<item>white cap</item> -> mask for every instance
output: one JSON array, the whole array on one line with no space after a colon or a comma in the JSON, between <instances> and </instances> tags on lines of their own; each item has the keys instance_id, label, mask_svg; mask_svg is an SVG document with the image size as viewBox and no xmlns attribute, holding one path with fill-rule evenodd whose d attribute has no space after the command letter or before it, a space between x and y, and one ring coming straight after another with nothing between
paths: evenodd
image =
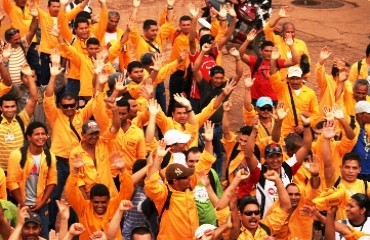
<instances>
[{"instance_id":1,"label":"white cap","mask_svg":"<svg viewBox=\"0 0 370 240\"><path fill-rule=\"evenodd\" d=\"M211 29L211 24L204 18L199 18L198 21L200 25L209 29Z\"/></svg>"},{"instance_id":2,"label":"white cap","mask_svg":"<svg viewBox=\"0 0 370 240\"><path fill-rule=\"evenodd\" d=\"M294 66L292 66L288 68L288 78L295 77L302 77L302 73L303 73L300 67Z\"/></svg>"},{"instance_id":3,"label":"white cap","mask_svg":"<svg viewBox=\"0 0 370 240\"><path fill-rule=\"evenodd\" d=\"M171 129L166 132L164 136L164 140L166 141L166 145L172 145L176 143L188 143L191 137L191 135L189 134L185 134L177 130L173 129Z\"/></svg>"},{"instance_id":4,"label":"white cap","mask_svg":"<svg viewBox=\"0 0 370 240\"><path fill-rule=\"evenodd\" d=\"M202 237L206 231L211 230L213 230L217 228L216 226L209 224L203 224L197 228L195 232L195 236L197 239Z\"/></svg>"},{"instance_id":5,"label":"white cap","mask_svg":"<svg viewBox=\"0 0 370 240\"><path fill-rule=\"evenodd\" d=\"M363 236L358 239L360 240L370 240L370 236Z\"/></svg>"},{"instance_id":6,"label":"white cap","mask_svg":"<svg viewBox=\"0 0 370 240\"><path fill-rule=\"evenodd\" d=\"M356 103L355 108L355 112L356 114L361 113L370 113L370 102L366 101L360 101Z\"/></svg>"}]
</instances>

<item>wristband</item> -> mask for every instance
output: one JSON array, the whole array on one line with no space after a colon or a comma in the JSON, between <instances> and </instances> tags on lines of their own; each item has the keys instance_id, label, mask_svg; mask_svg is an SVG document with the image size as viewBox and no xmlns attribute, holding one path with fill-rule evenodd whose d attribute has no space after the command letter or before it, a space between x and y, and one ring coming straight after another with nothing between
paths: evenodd
<instances>
[{"instance_id":1,"label":"wristband","mask_svg":"<svg viewBox=\"0 0 370 240\"><path fill-rule=\"evenodd\" d=\"M219 19L219 21L226 21L228 19L224 18L226 19Z\"/></svg>"},{"instance_id":2,"label":"wristband","mask_svg":"<svg viewBox=\"0 0 370 240\"><path fill-rule=\"evenodd\" d=\"M186 113L189 113L193 111L192 109L188 110L187 109Z\"/></svg>"},{"instance_id":3,"label":"wristband","mask_svg":"<svg viewBox=\"0 0 370 240\"><path fill-rule=\"evenodd\" d=\"M167 7L167 10L173 10L173 7Z\"/></svg>"},{"instance_id":4,"label":"wristband","mask_svg":"<svg viewBox=\"0 0 370 240\"><path fill-rule=\"evenodd\" d=\"M304 128L309 128L310 126L308 123L307 125L303 125Z\"/></svg>"},{"instance_id":5,"label":"wristband","mask_svg":"<svg viewBox=\"0 0 370 240\"><path fill-rule=\"evenodd\" d=\"M318 174L314 174L316 175L312 174L310 175L313 177L318 177L320 175Z\"/></svg>"}]
</instances>

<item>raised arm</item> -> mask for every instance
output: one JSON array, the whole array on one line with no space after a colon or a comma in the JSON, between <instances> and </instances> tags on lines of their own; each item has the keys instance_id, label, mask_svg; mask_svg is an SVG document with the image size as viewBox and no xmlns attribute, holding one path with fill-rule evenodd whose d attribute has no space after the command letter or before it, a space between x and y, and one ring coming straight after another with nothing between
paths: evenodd
<instances>
[{"instance_id":1,"label":"raised arm","mask_svg":"<svg viewBox=\"0 0 370 240\"><path fill-rule=\"evenodd\" d=\"M233 8L230 8L228 12L229 12L229 14L232 18L232 19L225 34L224 35L217 43L217 45L221 50L223 46L226 45L226 44L230 38L231 37L236 25L237 20L236 15L236 14Z\"/></svg>"},{"instance_id":2,"label":"raised arm","mask_svg":"<svg viewBox=\"0 0 370 240\"><path fill-rule=\"evenodd\" d=\"M232 136L231 132L230 131L230 119L229 117L232 106L232 102L230 98L229 99L229 100L224 103L223 106L223 110L222 125L222 129L223 137L227 140L231 140Z\"/></svg>"},{"instance_id":3,"label":"raised arm","mask_svg":"<svg viewBox=\"0 0 370 240\"><path fill-rule=\"evenodd\" d=\"M197 125L197 120L195 116L194 111L193 112L192 107L190 101L180 94L174 94L174 98L176 102L177 102L181 105L186 108L186 112L188 113L188 123L192 125Z\"/></svg>"},{"instance_id":4,"label":"raised arm","mask_svg":"<svg viewBox=\"0 0 370 240\"><path fill-rule=\"evenodd\" d=\"M246 74L243 76L244 80L245 91L244 98L244 109L250 112L254 109L252 104L251 89L253 86L255 79L255 78L252 79L250 75L251 74Z\"/></svg>"},{"instance_id":5,"label":"raised arm","mask_svg":"<svg viewBox=\"0 0 370 240\"><path fill-rule=\"evenodd\" d=\"M232 80L227 81L225 86L222 90L221 94L218 95L215 100L213 107L213 109L218 109L226 98L231 94L235 87L236 87L237 83L232 79Z\"/></svg>"},{"instance_id":6,"label":"raised arm","mask_svg":"<svg viewBox=\"0 0 370 240\"><path fill-rule=\"evenodd\" d=\"M255 117L252 130L245 147L245 154L244 152L246 162L248 167L251 172L258 167L258 159L255 157L254 152L255 140L257 135L258 125L258 117Z\"/></svg>"},{"instance_id":7,"label":"raised arm","mask_svg":"<svg viewBox=\"0 0 370 240\"><path fill-rule=\"evenodd\" d=\"M107 236L107 240L112 240L116 239L117 233L119 231L120 227L121 220L124 213L134 207L131 201L127 200L122 200L119 205L115 213L110 221L106 235Z\"/></svg>"},{"instance_id":8,"label":"raised arm","mask_svg":"<svg viewBox=\"0 0 370 240\"><path fill-rule=\"evenodd\" d=\"M149 119L148 124L145 131L145 142L148 143L152 143L155 139L156 121L156 116L158 115L160 108L160 107L156 100L152 98L153 99L149 99L148 104L149 115Z\"/></svg>"},{"instance_id":9,"label":"raised arm","mask_svg":"<svg viewBox=\"0 0 370 240\"><path fill-rule=\"evenodd\" d=\"M22 72L26 77L25 85L27 86L30 94L30 96L26 104L24 109L30 117L33 115L37 103L38 97L38 92L35 79L33 79L33 77L35 73L33 70L32 71L28 65L21 69Z\"/></svg>"},{"instance_id":10,"label":"raised arm","mask_svg":"<svg viewBox=\"0 0 370 240\"><path fill-rule=\"evenodd\" d=\"M346 138L347 138L350 140L354 139L356 136L356 135L354 131L347 121L346 121L343 110L336 104L332 107L333 115L334 113L334 118L337 119L343 130L345 134Z\"/></svg>"},{"instance_id":11,"label":"raised arm","mask_svg":"<svg viewBox=\"0 0 370 240\"><path fill-rule=\"evenodd\" d=\"M285 38L285 42L288 46L292 55L292 57L291 59L287 59L284 63L284 67L287 67L298 64L300 60L300 58L297 52L294 47L294 43L293 38L291 34L286 34Z\"/></svg>"},{"instance_id":12,"label":"raised arm","mask_svg":"<svg viewBox=\"0 0 370 240\"><path fill-rule=\"evenodd\" d=\"M322 157L321 155L324 165L324 176L326 181L332 181L333 178L335 173L335 167L332 160L332 155L330 143L331 139L335 136L335 130L334 132L335 126L334 121L328 121L324 124L322 132L323 141L322 150Z\"/></svg>"},{"instance_id":13,"label":"raised arm","mask_svg":"<svg viewBox=\"0 0 370 240\"><path fill-rule=\"evenodd\" d=\"M248 54L246 54L246 51L248 46L255 38L257 34L257 30L253 29L248 33L248 34L246 39L243 44L239 47L239 51L241 59L244 63L248 64L250 60L250 58Z\"/></svg>"},{"instance_id":14,"label":"raised arm","mask_svg":"<svg viewBox=\"0 0 370 240\"><path fill-rule=\"evenodd\" d=\"M310 119L309 115L305 113L301 113L301 118L303 125L304 130L303 131L303 143L296 153L296 158L298 163L303 163L311 148L312 142L312 134L310 126Z\"/></svg>"},{"instance_id":15,"label":"raised arm","mask_svg":"<svg viewBox=\"0 0 370 240\"><path fill-rule=\"evenodd\" d=\"M190 3L189 7L189 11L192 18L191 26L189 32L189 45L190 53L194 55L195 54L197 45L196 44L197 31L196 31L199 15L199 10L194 3Z\"/></svg>"},{"instance_id":16,"label":"raised arm","mask_svg":"<svg viewBox=\"0 0 370 240\"><path fill-rule=\"evenodd\" d=\"M22 229L25 223L25 219L30 217L28 212L29 210L28 206L21 207L23 208L18 207L18 211L17 224L10 236L9 236L8 240L17 240L21 239Z\"/></svg>"},{"instance_id":17,"label":"raised arm","mask_svg":"<svg viewBox=\"0 0 370 240\"><path fill-rule=\"evenodd\" d=\"M281 179L279 175L276 171L272 170L268 170L264 175L265 178L271 181L275 182L276 188L277 188L279 203L280 203L280 207L283 211L288 212L291 208L291 202L289 196Z\"/></svg>"},{"instance_id":18,"label":"raised arm","mask_svg":"<svg viewBox=\"0 0 370 240\"><path fill-rule=\"evenodd\" d=\"M207 43L204 43L202 47L200 52L197 58L194 63L193 69L194 79L198 84L201 82L203 77L200 68L201 68L202 60L202 59L207 52L210 51L211 47L211 45Z\"/></svg>"},{"instance_id":19,"label":"raised arm","mask_svg":"<svg viewBox=\"0 0 370 240\"><path fill-rule=\"evenodd\" d=\"M274 110L274 112L272 116L274 119L274 124L271 133L271 140L277 143L279 143L281 138L281 130L283 121L287 115L289 111L289 109L285 109L284 104L284 102L279 102L277 106Z\"/></svg>"},{"instance_id":20,"label":"raised arm","mask_svg":"<svg viewBox=\"0 0 370 240\"><path fill-rule=\"evenodd\" d=\"M270 18L268 26L270 28L274 28L279 21L284 18L287 18L288 16L286 10L290 7L286 6L282 6L280 10L279 11L278 15L274 15Z\"/></svg>"},{"instance_id":21,"label":"raised arm","mask_svg":"<svg viewBox=\"0 0 370 240\"><path fill-rule=\"evenodd\" d=\"M2 56L0 56L0 73L2 81L2 83L6 86L11 86L12 84L12 79L11 79L9 71L7 67L8 64L7 59L5 62L5 58Z\"/></svg>"},{"instance_id":22,"label":"raised arm","mask_svg":"<svg viewBox=\"0 0 370 240\"><path fill-rule=\"evenodd\" d=\"M243 67L239 52L236 48L231 48L229 51L231 55L235 58L235 75L233 77L234 82L235 80L236 85L237 85L243 74Z\"/></svg>"},{"instance_id":23,"label":"raised arm","mask_svg":"<svg viewBox=\"0 0 370 240\"><path fill-rule=\"evenodd\" d=\"M51 61L52 63L50 69L50 79L45 91L45 95L46 97L50 97L54 95L54 91L56 80L56 78L64 69L60 67L60 62L61 56L54 49L50 56Z\"/></svg>"},{"instance_id":24,"label":"raised arm","mask_svg":"<svg viewBox=\"0 0 370 240\"><path fill-rule=\"evenodd\" d=\"M36 7L34 3L32 4L30 4L29 11L31 12L29 12L32 17L32 20L29 29L30 30L26 33L25 38L28 44L31 44L32 40L36 33L38 26L38 12Z\"/></svg>"}]
</instances>

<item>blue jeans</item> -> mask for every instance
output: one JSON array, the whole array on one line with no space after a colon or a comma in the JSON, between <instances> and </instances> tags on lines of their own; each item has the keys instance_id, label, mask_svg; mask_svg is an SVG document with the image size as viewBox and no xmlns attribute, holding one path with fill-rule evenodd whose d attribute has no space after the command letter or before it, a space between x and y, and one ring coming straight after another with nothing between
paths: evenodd
<instances>
[{"instance_id":1,"label":"blue jeans","mask_svg":"<svg viewBox=\"0 0 370 240\"><path fill-rule=\"evenodd\" d=\"M31 69L34 70L37 76L37 79L40 79L41 79L41 70L40 59L39 54L36 48L37 47L37 43L33 42L30 45L27 53L26 56L27 61ZM37 80L37 83L39 83L39 81ZM39 87L39 84L38 85Z\"/></svg>"},{"instance_id":2,"label":"blue jeans","mask_svg":"<svg viewBox=\"0 0 370 240\"><path fill-rule=\"evenodd\" d=\"M50 54L45 53L41 52L40 54L41 70L41 75L39 79L37 81L39 86L40 85L47 85L50 79L50 66L49 68L50 60Z\"/></svg>"},{"instance_id":3,"label":"blue jeans","mask_svg":"<svg viewBox=\"0 0 370 240\"><path fill-rule=\"evenodd\" d=\"M49 231L49 211L48 213L49 208L49 204L46 204L37 212L41 218L42 227L41 229L40 236L43 238L48 239Z\"/></svg>"},{"instance_id":4,"label":"blue jeans","mask_svg":"<svg viewBox=\"0 0 370 240\"><path fill-rule=\"evenodd\" d=\"M221 178L222 174L223 156L223 147L221 142L222 136L222 124L220 123L215 123L213 140L212 141L214 153L216 156L216 160L212 166L212 168L216 171L220 178ZM204 146L204 142L202 138L202 133L204 133L204 127L199 128L199 138L201 142L198 144Z\"/></svg>"}]
</instances>

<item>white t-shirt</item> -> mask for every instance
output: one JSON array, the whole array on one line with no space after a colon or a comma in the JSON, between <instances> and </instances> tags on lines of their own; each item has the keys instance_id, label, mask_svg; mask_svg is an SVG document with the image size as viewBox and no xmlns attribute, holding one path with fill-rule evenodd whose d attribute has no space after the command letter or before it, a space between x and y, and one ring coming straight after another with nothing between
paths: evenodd
<instances>
[{"instance_id":1,"label":"white t-shirt","mask_svg":"<svg viewBox=\"0 0 370 240\"><path fill-rule=\"evenodd\" d=\"M25 205L31 206L35 205L37 197L37 186L39 175L41 160L41 154L39 155L32 155L33 162L33 166L31 169L30 174L27 179L25 187L26 189L26 196Z\"/></svg>"}]
</instances>

